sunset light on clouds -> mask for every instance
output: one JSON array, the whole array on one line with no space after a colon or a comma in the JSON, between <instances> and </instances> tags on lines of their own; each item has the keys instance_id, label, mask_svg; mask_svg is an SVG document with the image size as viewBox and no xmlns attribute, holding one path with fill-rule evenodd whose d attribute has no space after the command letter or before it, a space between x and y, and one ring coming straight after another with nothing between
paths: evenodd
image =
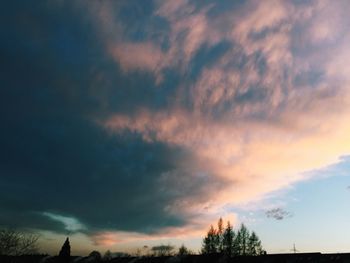
<instances>
[{"instance_id":1,"label":"sunset light on clouds","mask_svg":"<svg viewBox=\"0 0 350 263\"><path fill-rule=\"evenodd\" d=\"M68 233L79 245L76 251L88 252L95 245L102 250L129 251L162 243L185 244L197 252L209 226L222 217L237 226L242 222L258 230L269 253L288 252L294 243L303 251L350 251L344 236L349 236L349 201L350 107L350 30L350 2L321 0L215 1L184 0L122 1L40 1L33 4L23 2L19 9L9 2L1 12L2 35L1 48L2 66L0 100L2 129L0 143L0 225L39 230L46 239L45 250L56 251L61 242L49 241L54 237L64 238ZM321 232L331 224L337 226L342 234L331 236L333 243L325 238L303 235L308 226L312 234L314 221Z\"/></svg>"}]
</instances>

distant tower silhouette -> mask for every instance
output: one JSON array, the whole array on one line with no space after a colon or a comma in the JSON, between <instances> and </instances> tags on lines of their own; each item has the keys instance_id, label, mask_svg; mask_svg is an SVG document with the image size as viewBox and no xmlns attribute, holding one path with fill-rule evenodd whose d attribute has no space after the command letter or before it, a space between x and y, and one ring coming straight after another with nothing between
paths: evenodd
<instances>
[{"instance_id":1,"label":"distant tower silhouette","mask_svg":"<svg viewBox=\"0 0 350 263\"><path fill-rule=\"evenodd\" d=\"M70 257L70 246L69 239L68 236L64 243L59 253L59 257L63 257L65 258Z\"/></svg>"}]
</instances>

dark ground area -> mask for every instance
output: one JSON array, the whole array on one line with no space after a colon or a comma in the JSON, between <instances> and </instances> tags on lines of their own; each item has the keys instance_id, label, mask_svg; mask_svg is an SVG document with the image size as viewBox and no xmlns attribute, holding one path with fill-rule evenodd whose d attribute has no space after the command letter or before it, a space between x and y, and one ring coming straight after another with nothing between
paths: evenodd
<instances>
[{"instance_id":1,"label":"dark ground area","mask_svg":"<svg viewBox=\"0 0 350 263\"><path fill-rule=\"evenodd\" d=\"M3 263L86 263L97 263L101 262L110 263L185 263L243 263L251 262L262 263L290 263L323 262L339 262L350 263L350 253L336 254L306 253L298 253L296 254L276 254L260 256L245 256L229 258L226 258L221 255L192 255L180 257L179 256L157 257L120 257L105 261L97 261L88 257L71 257L68 259L63 259L58 257L42 256L20 256L16 257L12 256L0 256L0 262Z\"/></svg>"}]
</instances>

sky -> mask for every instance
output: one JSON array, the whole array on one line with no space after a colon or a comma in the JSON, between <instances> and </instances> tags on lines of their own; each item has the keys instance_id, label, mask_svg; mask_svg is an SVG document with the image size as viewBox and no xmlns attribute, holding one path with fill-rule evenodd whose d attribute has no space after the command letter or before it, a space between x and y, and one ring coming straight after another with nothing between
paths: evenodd
<instances>
[{"instance_id":1,"label":"sky","mask_svg":"<svg viewBox=\"0 0 350 263\"><path fill-rule=\"evenodd\" d=\"M0 226L40 233L41 252L57 254L66 237L70 237L73 254L85 254L93 250L132 251L161 244L185 245L195 251L199 251L202 239L209 227L222 217L236 228L242 223L256 231L268 253L288 253L295 246L301 252L349 252L350 183L348 171L350 167L350 59L349 2L345 0L283 0L253 1L233 0L163 0L73 1L54 0L30 2L10 1L3 4L0 13L0 124Z\"/></svg>"}]
</instances>

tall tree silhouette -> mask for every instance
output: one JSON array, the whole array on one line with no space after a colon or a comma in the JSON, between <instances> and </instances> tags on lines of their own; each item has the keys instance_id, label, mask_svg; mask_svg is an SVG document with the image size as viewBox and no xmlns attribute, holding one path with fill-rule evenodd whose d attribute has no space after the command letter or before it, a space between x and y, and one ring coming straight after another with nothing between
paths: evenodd
<instances>
[{"instance_id":1,"label":"tall tree silhouette","mask_svg":"<svg viewBox=\"0 0 350 263\"><path fill-rule=\"evenodd\" d=\"M67 237L59 253L59 257L65 258L70 257L70 245L69 238Z\"/></svg>"},{"instance_id":2,"label":"tall tree silhouette","mask_svg":"<svg viewBox=\"0 0 350 263\"><path fill-rule=\"evenodd\" d=\"M233 230L229 221L227 223L227 226L223 234L222 244L223 252L229 257L231 257L233 254L234 252L233 241L234 243L235 233Z\"/></svg>"},{"instance_id":3,"label":"tall tree silhouette","mask_svg":"<svg viewBox=\"0 0 350 263\"><path fill-rule=\"evenodd\" d=\"M244 224L241 224L241 226L237 233L236 242L238 250L238 255L247 255L248 253L248 245L249 237L250 235L248 230Z\"/></svg>"},{"instance_id":4,"label":"tall tree silhouette","mask_svg":"<svg viewBox=\"0 0 350 263\"><path fill-rule=\"evenodd\" d=\"M216 253L217 251L217 235L216 231L213 226L212 224L206 236L203 240L202 250L202 254L207 254Z\"/></svg>"},{"instance_id":5,"label":"tall tree silhouette","mask_svg":"<svg viewBox=\"0 0 350 263\"><path fill-rule=\"evenodd\" d=\"M258 237L255 233L254 231L253 231L250 236L248 242L248 254L251 255L259 255L263 253L263 248L262 250L261 242Z\"/></svg>"},{"instance_id":6,"label":"tall tree silhouette","mask_svg":"<svg viewBox=\"0 0 350 263\"><path fill-rule=\"evenodd\" d=\"M218 221L218 228L216 232L216 242L217 252L223 253L223 236L224 230L223 223L223 219L220 217Z\"/></svg>"}]
</instances>

